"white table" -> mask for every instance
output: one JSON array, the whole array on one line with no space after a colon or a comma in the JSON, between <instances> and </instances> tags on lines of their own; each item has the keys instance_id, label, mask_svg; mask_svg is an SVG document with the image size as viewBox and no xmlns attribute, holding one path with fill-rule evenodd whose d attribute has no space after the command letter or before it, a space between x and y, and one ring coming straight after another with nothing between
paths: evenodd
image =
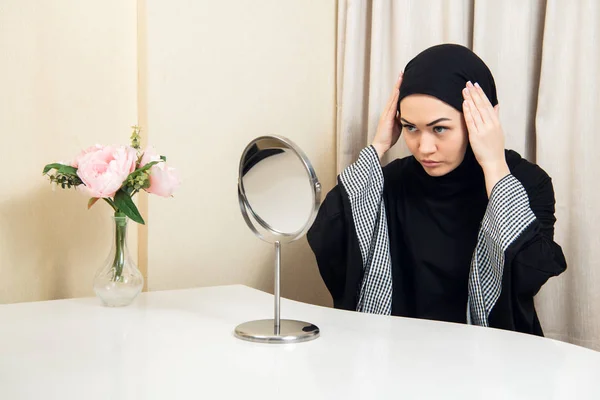
<instances>
[{"instance_id":1,"label":"white table","mask_svg":"<svg viewBox=\"0 0 600 400\"><path fill-rule=\"evenodd\" d=\"M234 338L232 332L237 323L271 317L272 295L242 286L208 288L144 293L130 307L117 309L105 308L94 298L0 305L0 399L75 399L79 400L110 399L457 399L600 399L600 353L557 341L493 329L404 318L368 315L325 308L282 300L282 317L309 321L321 327L321 337L314 341L292 345L271 345L250 343Z\"/></svg>"}]
</instances>

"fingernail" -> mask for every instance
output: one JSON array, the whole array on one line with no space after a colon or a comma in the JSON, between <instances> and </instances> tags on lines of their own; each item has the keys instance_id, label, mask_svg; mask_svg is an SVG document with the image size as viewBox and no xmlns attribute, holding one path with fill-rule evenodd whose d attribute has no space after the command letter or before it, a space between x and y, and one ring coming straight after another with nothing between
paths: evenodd
<instances>
[{"instance_id":1,"label":"fingernail","mask_svg":"<svg viewBox=\"0 0 600 400\"><path fill-rule=\"evenodd\" d=\"M479 84L478 84L476 81L475 86L480 89L481 88Z\"/></svg>"},{"instance_id":2,"label":"fingernail","mask_svg":"<svg viewBox=\"0 0 600 400\"><path fill-rule=\"evenodd\" d=\"M467 87L471 87L474 85L470 82L472 81L468 81L467 83Z\"/></svg>"}]
</instances>

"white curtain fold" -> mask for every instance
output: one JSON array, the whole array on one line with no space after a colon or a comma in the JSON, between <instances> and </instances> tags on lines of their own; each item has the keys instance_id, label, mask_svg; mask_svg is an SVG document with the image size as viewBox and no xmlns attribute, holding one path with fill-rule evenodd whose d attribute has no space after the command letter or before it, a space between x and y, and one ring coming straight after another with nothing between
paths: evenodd
<instances>
[{"instance_id":1,"label":"white curtain fold","mask_svg":"<svg viewBox=\"0 0 600 400\"><path fill-rule=\"evenodd\" d=\"M556 214L557 220L555 238L562 246L568 260L568 270L558 278L550 281L537 297L537 305L548 336L595 349L600 351L600 236L597 231L600 221L600 188L597 183L600 164L598 130L600 126L600 3L596 0L549 0L546 9L537 111L535 115L537 162L552 176L556 197Z\"/></svg>"},{"instance_id":2,"label":"white curtain fold","mask_svg":"<svg viewBox=\"0 0 600 400\"><path fill-rule=\"evenodd\" d=\"M556 241L563 247L568 261L568 270L558 278L551 279L535 299L546 336L600 350L600 240L594 228L600 221L600 191L593 178L600 168L600 158L597 154L599 140L595 128L600 126L600 2L593 0L429 0L338 0L337 90L337 171L341 172L373 138L382 108L391 93L398 74L410 59L426 48L439 43L457 43L470 47L488 64L496 80L502 123L506 138L506 147L515 150L547 171L553 179L557 204ZM388 161L408 155L405 143L401 140L386 156Z\"/></svg>"}]
</instances>

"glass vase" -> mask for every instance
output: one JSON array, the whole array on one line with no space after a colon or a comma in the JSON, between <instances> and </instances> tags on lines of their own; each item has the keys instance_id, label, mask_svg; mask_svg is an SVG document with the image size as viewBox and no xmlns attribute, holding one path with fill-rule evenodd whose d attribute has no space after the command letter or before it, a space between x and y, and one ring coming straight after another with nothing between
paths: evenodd
<instances>
[{"instance_id":1,"label":"glass vase","mask_svg":"<svg viewBox=\"0 0 600 400\"><path fill-rule=\"evenodd\" d=\"M104 264L96 273L94 279L94 290L97 295L105 306L114 307L119 307L126 306L132 303L142 290L144 282L144 278L131 257L127 245L127 232L128 218L122 214L117 213L112 217L113 223L113 237L111 249L109 255Z\"/></svg>"}]
</instances>

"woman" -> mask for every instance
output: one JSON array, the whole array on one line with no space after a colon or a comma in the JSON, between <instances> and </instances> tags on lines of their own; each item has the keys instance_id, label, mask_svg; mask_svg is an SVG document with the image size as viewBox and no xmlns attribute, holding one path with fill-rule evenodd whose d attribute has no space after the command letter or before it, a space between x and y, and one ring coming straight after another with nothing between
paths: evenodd
<instances>
[{"instance_id":1,"label":"woman","mask_svg":"<svg viewBox=\"0 0 600 400\"><path fill-rule=\"evenodd\" d=\"M561 248L554 241L554 193L550 177L539 167L522 158L517 152L504 150L504 136L499 122L495 83L490 71L480 58L464 46L445 44L427 49L410 61L398 80L381 118L372 144L361 151L358 160L339 175L337 186L328 194L308 235L308 241L316 257L321 275L331 294L336 308L366 312L474 324L543 335L534 306L533 297L550 277L560 275L567 267ZM396 160L382 168L380 162L383 156L397 141L402 133L412 156Z\"/></svg>"}]
</instances>

